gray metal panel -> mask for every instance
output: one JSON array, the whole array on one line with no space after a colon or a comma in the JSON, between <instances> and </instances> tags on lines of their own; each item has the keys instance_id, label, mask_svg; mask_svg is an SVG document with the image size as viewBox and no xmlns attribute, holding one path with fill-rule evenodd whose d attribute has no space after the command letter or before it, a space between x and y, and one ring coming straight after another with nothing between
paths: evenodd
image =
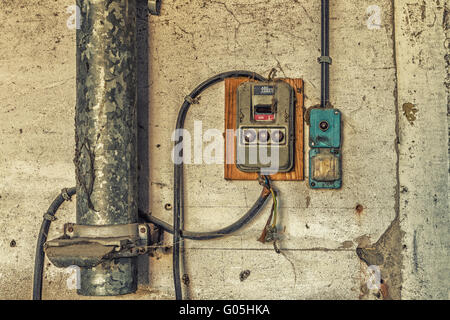
<instances>
[{"instance_id":1,"label":"gray metal panel","mask_svg":"<svg viewBox=\"0 0 450 320\"><path fill-rule=\"evenodd\" d=\"M237 94L237 122L236 165L238 169L244 172L260 172L261 168L265 169L269 169L272 164L264 163L259 157L256 145L250 145L243 143L241 129L253 128L257 130L265 128L269 130L282 129L285 134L286 143L276 145L268 142L267 146L259 145L262 154L266 154L269 159L277 152L279 153L278 159L279 163L277 171L272 173L281 172L289 172L292 168L294 164L295 124L295 94L293 89L288 83L281 81L261 82L244 82L238 87ZM255 121L253 117L253 94L255 86L274 86L275 90L274 97L277 103L274 121ZM256 151L257 159L253 159L250 154L254 155ZM264 99L259 100L264 101Z\"/></svg>"}]
</instances>

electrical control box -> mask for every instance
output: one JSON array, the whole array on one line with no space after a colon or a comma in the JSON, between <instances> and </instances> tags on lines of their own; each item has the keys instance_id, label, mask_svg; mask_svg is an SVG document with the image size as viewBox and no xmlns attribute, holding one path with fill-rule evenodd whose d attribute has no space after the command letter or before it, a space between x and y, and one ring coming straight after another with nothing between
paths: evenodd
<instances>
[{"instance_id":1,"label":"electrical control box","mask_svg":"<svg viewBox=\"0 0 450 320\"><path fill-rule=\"evenodd\" d=\"M309 118L310 124L309 147L310 145L309 162L309 183L312 188L317 189L337 189L341 188L342 184L341 144L341 113L338 109L316 108L311 109Z\"/></svg>"},{"instance_id":2,"label":"electrical control box","mask_svg":"<svg viewBox=\"0 0 450 320\"><path fill-rule=\"evenodd\" d=\"M287 83L282 81L274 81L270 82L245 82L240 85L237 90L236 126L237 130L236 157L236 167L243 172L260 172L264 174L272 174L280 172L288 172L292 170L294 163L295 125L295 106L296 102L294 89Z\"/></svg>"}]
</instances>

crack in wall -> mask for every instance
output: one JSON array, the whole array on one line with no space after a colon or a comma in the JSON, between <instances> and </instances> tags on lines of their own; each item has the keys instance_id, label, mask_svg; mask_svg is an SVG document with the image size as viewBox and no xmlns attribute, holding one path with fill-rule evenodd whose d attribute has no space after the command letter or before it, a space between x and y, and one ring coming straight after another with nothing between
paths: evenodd
<instances>
[{"instance_id":1,"label":"crack in wall","mask_svg":"<svg viewBox=\"0 0 450 320\"><path fill-rule=\"evenodd\" d=\"M400 137L400 112L399 99L398 76L398 62L396 36L395 11L395 0L392 0L391 4L392 14L392 18L391 22L392 26L393 62L395 73L395 83L393 92L395 104L395 133L394 148L396 156L395 170L396 172L396 182L394 195L395 203L394 205L395 217L391 224L381 236L376 243L370 246L358 247L356 250L358 257L368 266L375 265L380 267L382 286L380 289L384 299L394 299L401 300L403 255L402 252L402 242L405 232L401 230L400 221L400 157L400 151L399 146L401 142ZM368 292L362 292L363 297Z\"/></svg>"}]
</instances>

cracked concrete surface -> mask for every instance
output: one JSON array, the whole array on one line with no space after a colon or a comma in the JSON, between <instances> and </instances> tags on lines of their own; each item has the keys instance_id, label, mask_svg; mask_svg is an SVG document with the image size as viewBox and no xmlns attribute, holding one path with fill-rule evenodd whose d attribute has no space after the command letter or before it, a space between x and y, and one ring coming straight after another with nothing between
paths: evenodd
<instances>
[{"instance_id":1,"label":"cracked concrete surface","mask_svg":"<svg viewBox=\"0 0 450 320\"><path fill-rule=\"evenodd\" d=\"M303 182L277 182L276 187L280 192L281 227L285 228L281 245L283 255L276 253L271 245L264 245L256 241L267 219L268 206L246 230L224 239L206 242L187 241L187 266L190 298L203 299L448 299L449 292L448 113L449 80L448 5L444 0L353 1L331 1L331 101L344 115L344 187L338 191L313 191ZM140 208L170 223L173 213L164 207L172 202L173 167L169 160L172 147L171 137L180 104L192 88L213 74L234 69L246 69L266 75L274 66L283 77L305 79L305 106L310 107L320 101L320 66L317 62L320 45L320 3L316 1L292 0L266 0L194 1L163 0L161 16L148 18L149 32L141 11L139 35L140 68L139 89ZM0 299L30 299L35 243L43 213L61 188L74 185L75 32L67 27L69 1L4 1L0 5L0 156ZM223 165L187 165L185 176L186 229L201 231L215 229L237 219L260 194L257 182L232 182L223 180ZM159 251L147 260L141 258L140 291L119 299L165 299L173 297L171 254ZM224 87L218 84L203 94L199 105L192 106L186 128L192 130L194 121L202 120L204 129L223 129ZM67 289L68 273L47 264L44 282L44 299L79 299L75 292ZM66 203L58 213L59 220L52 226L50 238L61 234L63 222L75 221L75 203ZM369 290L367 286L368 265L378 265L386 290ZM406 114L404 104L414 111L414 119ZM250 270L249 276L242 282L240 274ZM165 243L170 245L171 237L165 236Z\"/></svg>"}]
</instances>

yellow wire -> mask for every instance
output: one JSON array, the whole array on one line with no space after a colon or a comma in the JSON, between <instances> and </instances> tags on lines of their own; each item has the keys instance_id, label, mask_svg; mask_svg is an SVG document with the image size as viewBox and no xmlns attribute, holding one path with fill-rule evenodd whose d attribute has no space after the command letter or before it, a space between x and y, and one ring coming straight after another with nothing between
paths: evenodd
<instances>
[{"instance_id":1,"label":"yellow wire","mask_svg":"<svg viewBox=\"0 0 450 320\"><path fill-rule=\"evenodd\" d=\"M277 217L277 200L274 190L273 192L273 188L270 189L273 198L274 204L274 212L273 219L272 228L274 228L276 227Z\"/></svg>"}]
</instances>

